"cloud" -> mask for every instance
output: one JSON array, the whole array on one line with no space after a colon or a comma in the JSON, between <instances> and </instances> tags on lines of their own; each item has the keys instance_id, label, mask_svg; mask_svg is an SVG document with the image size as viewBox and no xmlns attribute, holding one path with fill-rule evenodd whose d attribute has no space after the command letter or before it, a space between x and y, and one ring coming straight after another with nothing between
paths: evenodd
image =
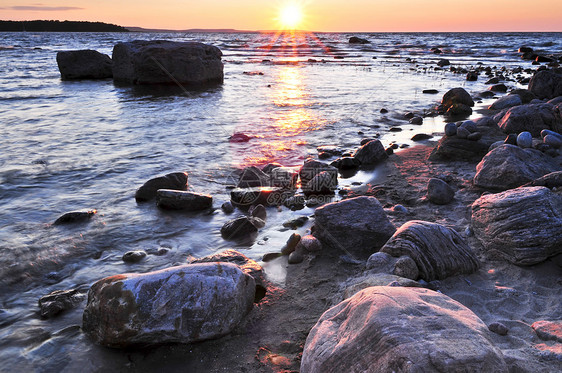
<instances>
[{"instance_id":1,"label":"cloud","mask_svg":"<svg viewBox=\"0 0 562 373\"><path fill-rule=\"evenodd\" d=\"M6 9L20 11L67 11L78 10L82 10L85 8L76 7L60 6L56 7L42 6L38 6L32 5L34 6L15 6L4 8L2 9Z\"/></svg>"}]
</instances>

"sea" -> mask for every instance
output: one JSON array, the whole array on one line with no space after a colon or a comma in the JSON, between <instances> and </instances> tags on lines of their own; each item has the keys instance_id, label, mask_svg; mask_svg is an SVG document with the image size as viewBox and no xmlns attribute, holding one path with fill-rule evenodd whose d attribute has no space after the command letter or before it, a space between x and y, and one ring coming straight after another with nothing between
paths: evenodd
<instances>
[{"instance_id":1,"label":"sea","mask_svg":"<svg viewBox=\"0 0 562 373\"><path fill-rule=\"evenodd\" d=\"M258 262L265 253L278 252L293 231L283 227L283 221L315 213L311 206L295 212L285 207L269 208L267 222L253 242L224 241L219 231L225 222L246 212L239 210L227 215L219 207L229 199L230 188L242 168L275 162L297 168L309 157L318 157L318 146L334 146L344 151L356 149L363 138L379 138L385 147L396 144L401 148L416 145L410 138L417 133L431 134L436 142L443 133L444 118L428 115L448 89L461 86L474 95L489 88L483 75L476 81L466 81L466 76L435 65L443 57L457 69L491 68L494 74L504 73L511 88L522 88L511 72L516 67L537 69L528 61L522 60L517 48L524 46L554 54L562 51L562 33L245 33L19 33L0 33L0 371L98 371L126 360L123 354L108 351L91 343L80 330L84 301L80 306L52 319L40 319L38 298L56 290L78 289L84 293L97 280L114 274L162 269L233 247ZM92 49L111 55L114 44L133 40L198 41L218 46L223 53L225 79L223 84L190 91L180 86L148 87L114 85L112 80L61 81L55 57L58 51ZM150 178L180 171L189 173L189 190L213 195L213 209L197 213L163 211L153 203L136 203L134 191ZM339 178L339 188L353 189L375 184L385 175L377 168ZM98 212L89 222L72 225L53 225L54 221L66 212L94 210ZM166 248L166 255L149 255L136 265L123 262L122 255L132 249L153 252ZM409 124L404 115L409 111L425 117L422 126ZM237 132L251 137L249 142L233 142L228 139ZM369 44L349 44L351 35L367 39ZM489 105L493 99L478 100L475 113ZM271 278L282 287L283 273L271 273ZM304 235L310 228L310 222L297 231ZM439 94L424 94L425 89L436 89Z\"/></svg>"}]
</instances>

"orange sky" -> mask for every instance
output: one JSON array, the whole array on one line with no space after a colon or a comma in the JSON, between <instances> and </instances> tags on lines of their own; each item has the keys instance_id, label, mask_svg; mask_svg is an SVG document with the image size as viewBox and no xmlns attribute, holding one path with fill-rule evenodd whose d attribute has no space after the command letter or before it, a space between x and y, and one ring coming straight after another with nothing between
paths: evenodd
<instances>
[{"instance_id":1,"label":"orange sky","mask_svg":"<svg viewBox=\"0 0 562 373\"><path fill-rule=\"evenodd\" d=\"M196 0L73 0L0 0L0 20L21 20L44 19L100 21L127 26L173 29L206 28L231 28L247 30L268 30L280 28L277 18L281 8L290 1L301 5L304 18L301 29L316 31L384 32L389 31L562 31L562 9L561 0L351 0Z\"/></svg>"}]
</instances>

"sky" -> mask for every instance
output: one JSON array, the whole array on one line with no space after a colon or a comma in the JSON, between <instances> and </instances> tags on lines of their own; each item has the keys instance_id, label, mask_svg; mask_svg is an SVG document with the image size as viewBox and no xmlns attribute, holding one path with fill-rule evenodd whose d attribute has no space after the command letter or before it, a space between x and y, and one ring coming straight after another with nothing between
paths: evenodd
<instances>
[{"instance_id":1,"label":"sky","mask_svg":"<svg viewBox=\"0 0 562 373\"><path fill-rule=\"evenodd\" d=\"M562 0L341 0L127 0L0 0L0 20L32 20L37 19L99 21L121 25L163 29L228 28L243 30L271 30L287 28L279 20L282 10L289 4L294 4L302 11L302 20L296 27L301 30L335 32L381 32L402 31L406 32L447 31L562 31Z\"/></svg>"}]
</instances>

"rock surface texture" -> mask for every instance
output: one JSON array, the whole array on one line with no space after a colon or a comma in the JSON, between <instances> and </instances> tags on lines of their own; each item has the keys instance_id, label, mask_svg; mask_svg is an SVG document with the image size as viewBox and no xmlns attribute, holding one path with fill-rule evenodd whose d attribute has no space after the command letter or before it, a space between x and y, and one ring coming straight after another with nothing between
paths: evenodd
<instances>
[{"instance_id":1,"label":"rock surface texture","mask_svg":"<svg viewBox=\"0 0 562 373\"><path fill-rule=\"evenodd\" d=\"M236 265L229 263L206 263L180 266L143 274L125 274L104 278L91 286L88 296L88 302L83 315L83 331L95 342L105 346L119 348L141 345L152 345L166 343L189 343L219 337L232 331L252 308L255 292L255 283L253 278L245 273Z\"/></svg>"},{"instance_id":2,"label":"rock surface texture","mask_svg":"<svg viewBox=\"0 0 562 373\"><path fill-rule=\"evenodd\" d=\"M544 70L542 71L538 71L531 79L529 83L529 90L533 93L540 99L550 99L554 98L558 96L562 96L562 73L560 70L556 71L550 70Z\"/></svg>"},{"instance_id":3,"label":"rock surface texture","mask_svg":"<svg viewBox=\"0 0 562 373\"><path fill-rule=\"evenodd\" d=\"M301 364L301 373L418 372L508 372L502 352L491 342L486 325L471 311L461 304L442 294L426 289L380 286L367 288L325 312L307 337Z\"/></svg>"},{"instance_id":4,"label":"rock surface texture","mask_svg":"<svg viewBox=\"0 0 562 373\"><path fill-rule=\"evenodd\" d=\"M533 137L538 137L543 129L547 129L562 133L562 119L560 111L554 105L547 103L539 103L537 104L532 104L516 106L509 109L503 116L497 125L506 133L519 133L525 131L530 132Z\"/></svg>"},{"instance_id":5,"label":"rock surface texture","mask_svg":"<svg viewBox=\"0 0 562 373\"><path fill-rule=\"evenodd\" d=\"M479 262L472 250L460 235L452 229L435 223L414 220L406 223L398 229L391 239L383 246L380 252L386 253L394 257L399 257L405 255L413 259L418 268L420 277L426 281L437 280L460 274L469 274L475 272L479 267Z\"/></svg>"},{"instance_id":6,"label":"rock surface texture","mask_svg":"<svg viewBox=\"0 0 562 373\"><path fill-rule=\"evenodd\" d=\"M102 79L111 78L113 75L112 69L113 63L110 57L94 50L79 50L75 51L66 51L58 52L56 58L62 81L63 80L86 79Z\"/></svg>"},{"instance_id":7,"label":"rock surface texture","mask_svg":"<svg viewBox=\"0 0 562 373\"><path fill-rule=\"evenodd\" d=\"M549 257L562 253L562 195L551 191L545 187L523 187L496 194L484 195L472 204L472 225L476 236L481 242L486 250L498 252L509 262L519 265L530 265L542 262Z\"/></svg>"},{"instance_id":8,"label":"rock surface texture","mask_svg":"<svg viewBox=\"0 0 562 373\"><path fill-rule=\"evenodd\" d=\"M221 59L222 53L218 47L195 42L179 42L158 40L154 41L146 41L139 40L115 44L113 51L113 74L114 80L131 84L163 84L200 85L211 83L222 83L224 78L223 65Z\"/></svg>"},{"instance_id":9,"label":"rock surface texture","mask_svg":"<svg viewBox=\"0 0 562 373\"><path fill-rule=\"evenodd\" d=\"M164 189L159 189L157 192L157 203L158 207L175 210L198 211L213 207L212 206L212 196L205 194L183 191Z\"/></svg>"},{"instance_id":10,"label":"rock surface texture","mask_svg":"<svg viewBox=\"0 0 562 373\"><path fill-rule=\"evenodd\" d=\"M474 185L479 187L498 190L503 190L516 188L552 172L559 171L560 167L548 156L534 149L522 149L514 145L504 144L494 149L488 153L476 167L476 173L474 177Z\"/></svg>"},{"instance_id":11,"label":"rock surface texture","mask_svg":"<svg viewBox=\"0 0 562 373\"><path fill-rule=\"evenodd\" d=\"M313 234L327 247L331 247L335 250L340 250L342 255L349 253L371 254L386 243L395 231L394 227L388 219L382 207L375 197L357 197L325 205L316 209L315 214L315 229Z\"/></svg>"}]
</instances>

